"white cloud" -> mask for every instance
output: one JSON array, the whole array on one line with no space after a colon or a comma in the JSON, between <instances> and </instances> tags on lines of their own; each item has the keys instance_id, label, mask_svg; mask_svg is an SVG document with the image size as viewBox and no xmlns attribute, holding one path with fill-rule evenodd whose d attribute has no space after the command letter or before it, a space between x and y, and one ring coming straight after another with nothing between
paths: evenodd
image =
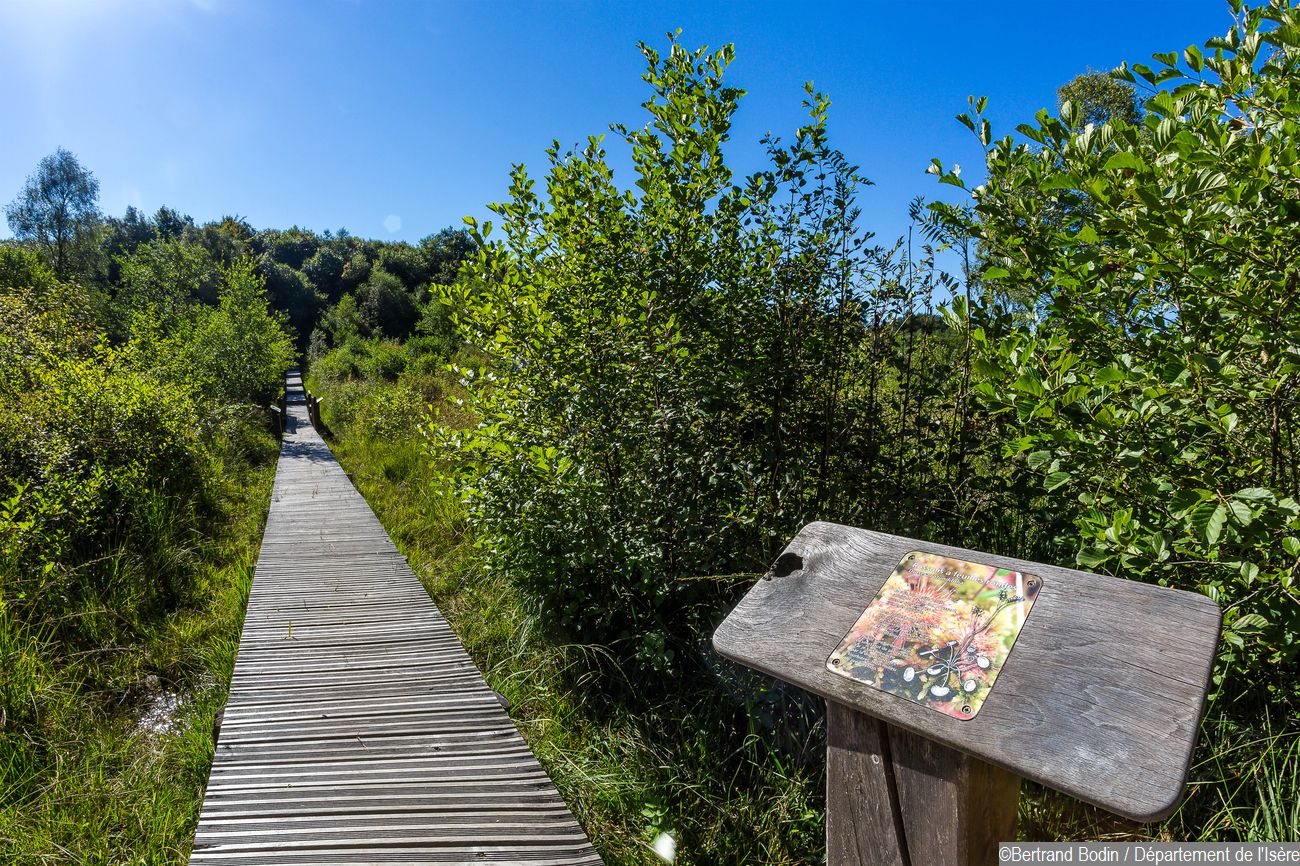
<instances>
[{"instance_id":1,"label":"white cloud","mask_svg":"<svg viewBox=\"0 0 1300 866\"><path fill-rule=\"evenodd\" d=\"M384 218L383 223L385 230L391 234L398 232L402 227L402 219L399 215L393 214L389 214Z\"/></svg>"}]
</instances>

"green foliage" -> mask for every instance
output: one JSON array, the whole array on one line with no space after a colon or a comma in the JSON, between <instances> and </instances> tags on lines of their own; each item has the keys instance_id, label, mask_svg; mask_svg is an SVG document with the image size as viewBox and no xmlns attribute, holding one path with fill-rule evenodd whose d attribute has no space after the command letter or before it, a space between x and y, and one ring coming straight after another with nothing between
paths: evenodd
<instances>
[{"instance_id":1,"label":"green foliage","mask_svg":"<svg viewBox=\"0 0 1300 866\"><path fill-rule=\"evenodd\" d=\"M97 204L99 184L91 172L80 164L73 154L60 147L52 154L42 159L17 196L5 209L9 227L17 239L35 243L47 257L56 274L67 276L87 239L93 238L99 215Z\"/></svg>"},{"instance_id":2,"label":"green foliage","mask_svg":"<svg viewBox=\"0 0 1300 866\"><path fill-rule=\"evenodd\" d=\"M331 243L322 245L302 266L302 272L316 289L328 299L337 299L343 293L343 275L347 260L338 244Z\"/></svg>"},{"instance_id":3,"label":"green foliage","mask_svg":"<svg viewBox=\"0 0 1300 866\"><path fill-rule=\"evenodd\" d=\"M229 266L239 259L251 254L252 242L256 234L248 223L243 219L231 216L225 216L220 221L206 224L194 233L195 241L205 247L215 261L224 266Z\"/></svg>"},{"instance_id":4,"label":"green foliage","mask_svg":"<svg viewBox=\"0 0 1300 866\"><path fill-rule=\"evenodd\" d=\"M178 356L187 358L195 380L207 384L204 396L228 402L266 405L274 401L282 389L285 371L294 363L295 351L284 316L270 308L264 283L250 260L243 259L224 269L218 309L204 312L193 321L191 328L179 331L171 340Z\"/></svg>"},{"instance_id":5,"label":"green foliage","mask_svg":"<svg viewBox=\"0 0 1300 866\"><path fill-rule=\"evenodd\" d=\"M1057 89L1058 104L1062 115L1069 114L1072 124L1081 129L1089 125L1100 126L1113 118L1133 125L1140 122L1143 114L1133 86L1107 73L1089 72L1080 75ZM1070 108L1065 108L1066 103L1070 103Z\"/></svg>"},{"instance_id":6,"label":"green foliage","mask_svg":"<svg viewBox=\"0 0 1300 866\"><path fill-rule=\"evenodd\" d=\"M223 701L270 474L249 464L267 464L276 449L265 428L265 411L241 403L272 399L293 349L248 262L224 271L218 308L188 303L193 284L182 270L169 271L158 263L208 261L203 250L161 235L122 259L134 286L152 286L159 297L179 299L165 321L157 305L144 302L133 320L136 339L114 347L94 321L92 295L79 285L61 281L28 249L0 246L0 859L7 863L183 861L210 758L212 717ZM139 721L154 701L170 713L158 731ZM239 517L246 526L237 545L225 533L227 520ZM227 572L228 556L245 560L238 574ZM149 791L149 797L123 796L123 791Z\"/></svg>"},{"instance_id":7,"label":"green foliage","mask_svg":"<svg viewBox=\"0 0 1300 866\"><path fill-rule=\"evenodd\" d=\"M505 240L489 241L489 225L475 230L476 254L441 299L465 342L485 355L461 373L478 426L434 435L435 456L450 459L490 566L514 577L561 628L583 641L609 645L646 667L667 669L704 634L728 585L702 576L760 572L799 525L818 517L896 527L925 513L951 488L931 471L952 427L943 421L955 341L915 326L912 313L925 297L902 279L910 265L869 243L854 200L863 178L827 141L827 99L809 89L809 120L789 146L767 139L771 168L736 185L722 155L741 92L722 83L733 50L689 52L674 43L664 56L646 46L649 123L641 129L613 128L631 151L636 191L618 188L599 138L572 152L551 147L543 201L525 169L515 167L509 201L498 206Z\"/></svg>"},{"instance_id":8,"label":"green foliage","mask_svg":"<svg viewBox=\"0 0 1300 866\"><path fill-rule=\"evenodd\" d=\"M120 275L119 308L123 315L141 311L167 322L173 322L183 316L186 308L197 302L215 303L219 275L217 265L204 247L174 238L160 238L139 245L133 252L116 260Z\"/></svg>"},{"instance_id":9,"label":"green foliage","mask_svg":"<svg viewBox=\"0 0 1300 866\"><path fill-rule=\"evenodd\" d=\"M225 702L273 472L266 466L252 472L231 467L222 496L229 519L205 526L205 538L194 542L195 573L185 603L165 618L136 622L138 632L101 645L73 646L51 643L41 621L22 623L0 604L0 710L0 830L0 859L13 866L36 866L57 862L106 863L185 863L211 760L213 719Z\"/></svg>"},{"instance_id":10,"label":"green foliage","mask_svg":"<svg viewBox=\"0 0 1300 866\"><path fill-rule=\"evenodd\" d=\"M253 251L265 257L265 261L279 263L293 270L301 270L305 264L321 247L322 241L315 233L295 226L287 230L267 230L256 235L252 240Z\"/></svg>"},{"instance_id":11,"label":"green foliage","mask_svg":"<svg viewBox=\"0 0 1300 866\"><path fill-rule=\"evenodd\" d=\"M415 298L399 278L381 267L375 267L357 293L359 319L370 334L397 339L404 338L412 331L419 315Z\"/></svg>"},{"instance_id":12,"label":"green foliage","mask_svg":"<svg viewBox=\"0 0 1300 866\"><path fill-rule=\"evenodd\" d=\"M317 292L303 273L288 264L272 259L265 253L257 259L257 271L266 288L271 303L275 309L282 311L296 334L309 335L325 299Z\"/></svg>"},{"instance_id":13,"label":"green foliage","mask_svg":"<svg viewBox=\"0 0 1300 866\"><path fill-rule=\"evenodd\" d=\"M377 263L378 267L396 278L404 286L422 286L428 282L431 276L428 260L421 250L405 243L395 243L384 246L380 252Z\"/></svg>"},{"instance_id":14,"label":"green foliage","mask_svg":"<svg viewBox=\"0 0 1300 866\"><path fill-rule=\"evenodd\" d=\"M475 240L468 230L448 227L423 239L420 243L421 252L425 255L428 280L439 285L446 285L455 281L462 263L470 257L474 249Z\"/></svg>"},{"instance_id":15,"label":"green foliage","mask_svg":"<svg viewBox=\"0 0 1300 866\"><path fill-rule=\"evenodd\" d=\"M356 338L368 335L370 329L362 321L355 295L346 294L337 303L326 310L321 318L318 331L321 335L320 346L326 349L332 346L344 346ZM318 357L322 353L313 352L313 357Z\"/></svg>"},{"instance_id":16,"label":"green foliage","mask_svg":"<svg viewBox=\"0 0 1300 866\"><path fill-rule=\"evenodd\" d=\"M1300 600L1294 573L1300 551L1295 398L1297 363L1300 215L1297 102L1300 98L1300 11L1286 3L1273 3L1249 12L1226 36L1185 52L1183 67L1173 55L1161 57L1158 70L1135 64L1120 74L1151 88L1141 125L1118 118L1082 131L1070 118L1039 115L1036 124L1019 128L1030 144L987 139L989 183L973 191L977 234L987 258L984 280L1006 293L1031 292L1047 298L1037 326L1018 325L992 310L976 332L975 390L983 405L1007 418L1006 455L1020 455L1042 478L1054 512L1071 523L1080 566L1203 592L1222 604L1226 631L1216 682L1229 693L1300 705L1296 679L1268 673L1295 668L1300 636ZM1053 205L1066 196L1085 204L1063 222Z\"/></svg>"}]
</instances>

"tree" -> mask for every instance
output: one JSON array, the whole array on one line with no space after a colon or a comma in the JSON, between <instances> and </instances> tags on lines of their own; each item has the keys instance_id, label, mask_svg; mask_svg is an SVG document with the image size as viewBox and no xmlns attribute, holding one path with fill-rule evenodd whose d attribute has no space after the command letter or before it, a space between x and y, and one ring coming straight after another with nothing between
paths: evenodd
<instances>
[{"instance_id":1,"label":"tree","mask_svg":"<svg viewBox=\"0 0 1300 866\"><path fill-rule=\"evenodd\" d=\"M286 313L290 322L299 334L308 334L326 298L317 293L303 273L291 266L275 260L264 253L255 260L260 274L264 280L271 306Z\"/></svg>"},{"instance_id":2,"label":"tree","mask_svg":"<svg viewBox=\"0 0 1300 866\"><path fill-rule=\"evenodd\" d=\"M321 239L312 231L295 226L285 230L268 229L257 234L253 241L253 249L271 260L284 264L296 270L300 270L306 260L312 256L321 244Z\"/></svg>"},{"instance_id":3,"label":"tree","mask_svg":"<svg viewBox=\"0 0 1300 866\"><path fill-rule=\"evenodd\" d=\"M602 643L643 669L671 667L713 618L722 590L697 576L760 570L784 538L813 516L861 523L871 500L887 491L888 513L874 526L888 526L910 501L933 502L935 484L918 497L899 496L893 477L918 485L934 448L917 449L918 458L889 460L902 468L889 476L877 455L916 424L917 408L886 404L884 378L904 379L898 371L884 369L893 329L883 325L908 307L903 288L881 281L882 255L860 224L855 198L865 179L828 141L828 98L808 88L809 120L787 145L768 137L769 168L736 183L724 153L742 91L723 83L734 49L688 51L673 41L666 56L645 45L648 123L613 128L632 154L633 183L620 186L598 136L572 151L551 146L543 180L516 166L508 200L491 207L500 219L501 240L475 225L472 253L458 280L438 291L476 368L462 370L469 408L480 423L462 432L431 429L429 440L439 460L459 451L453 470L489 566L515 579L555 625L579 640ZM907 383L891 391L916 400L923 385Z\"/></svg>"},{"instance_id":4,"label":"tree","mask_svg":"<svg viewBox=\"0 0 1300 866\"><path fill-rule=\"evenodd\" d=\"M122 283L119 296L128 310L150 309L161 321L172 321L188 306L196 302L216 304L218 275L216 264L203 246L172 238L160 238L140 245L131 255L117 258Z\"/></svg>"},{"instance_id":5,"label":"tree","mask_svg":"<svg viewBox=\"0 0 1300 866\"><path fill-rule=\"evenodd\" d=\"M295 349L285 316L269 304L265 281L256 262L246 257L223 269L218 308L204 311L195 321L192 330L178 341L177 355L187 352L194 379L207 385L213 398L234 403L266 404L272 401L282 385L284 372L295 361Z\"/></svg>"},{"instance_id":6,"label":"tree","mask_svg":"<svg viewBox=\"0 0 1300 866\"><path fill-rule=\"evenodd\" d=\"M474 252L475 244L473 237L467 230L448 227L421 240L420 247L428 262L427 266L432 282L442 285L451 284L455 279L461 265Z\"/></svg>"},{"instance_id":7,"label":"tree","mask_svg":"<svg viewBox=\"0 0 1300 866\"><path fill-rule=\"evenodd\" d=\"M374 332L392 338L401 339L409 335L420 314L415 301L397 277L377 266L372 270L369 278L358 292L360 316L363 323Z\"/></svg>"},{"instance_id":8,"label":"tree","mask_svg":"<svg viewBox=\"0 0 1300 866\"><path fill-rule=\"evenodd\" d=\"M1078 76L1057 89L1058 107L1070 102L1074 106L1073 124L1080 128L1090 125L1099 126L1114 118L1130 124L1140 123L1143 115L1134 86L1110 74L1090 71Z\"/></svg>"},{"instance_id":9,"label":"tree","mask_svg":"<svg viewBox=\"0 0 1300 866\"><path fill-rule=\"evenodd\" d=\"M385 244L380 251L377 266L400 280L404 286L413 291L417 291L429 282L431 275L426 258L418 249L404 242Z\"/></svg>"},{"instance_id":10,"label":"tree","mask_svg":"<svg viewBox=\"0 0 1300 866\"><path fill-rule=\"evenodd\" d=\"M303 263L302 272L309 279L316 290L332 300L337 300L343 293L342 282L343 272L348 260L342 251L342 244L338 241L331 240L323 243L317 251Z\"/></svg>"},{"instance_id":11,"label":"tree","mask_svg":"<svg viewBox=\"0 0 1300 866\"><path fill-rule=\"evenodd\" d=\"M161 206L156 213L153 220L158 236L169 239L180 238L187 230L194 227L193 218L167 206Z\"/></svg>"},{"instance_id":12,"label":"tree","mask_svg":"<svg viewBox=\"0 0 1300 866\"><path fill-rule=\"evenodd\" d=\"M1068 521L1078 565L1204 593L1224 605L1225 640L1216 682L1257 699L1300 705L1300 685L1275 671L1294 670L1300 655L1300 610L1294 586L1300 549L1300 371L1297 347L1300 289L1300 115L1300 5L1274 0L1242 14L1228 35L1173 53L1156 55L1156 68L1137 63L1118 72L1150 93L1140 125L1113 120L1091 128L1043 113L1017 130L1026 140L993 138L983 117L964 118L985 146L988 181L971 192L975 221L962 226L978 236L986 258L983 279L1003 295L1045 297L1038 323L1011 322L995 309L974 311L974 394L1005 421L1004 451L1040 476L1051 519ZM963 188L961 178L941 171L941 181ZM959 221L964 214L952 207L940 211Z\"/></svg>"},{"instance_id":13,"label":"tree","mask_svg":"<svg viewBox=\"0 0 1300 866\"><path fill-rule=\"evenodd\" d=\"M342 346L355 338L369 335L368 331L361 319L355 295L345 294L337 303L326 310L320 318L320 324L317 330L323 334L322 339L326 348Z\"/></svg>"},{"instance_id":14,"label":"tree","mask_svg":"<svg viewBox=\"0 0 1300 866\"><path fill-rule=\"evenodd\" d=\"M71 152L59 147L54 153L42 159L18 195L6 208L5 213L10 229L18 239L36 243L49 258L55 273L61 277L67 276L75 247L93 228L99 217L97 202L99 184L91 172L82 166Z\"/></svg>"},{"instance_id":15,"label":"tree","mask_svg":"<svg viewBox=\"0 0 1300 866\"><path fill-rule=\"evenodd\" d=\"M207 248L214 260L226 267L247 254L255 233L246 220L240 217L227 215L219 221L211 222L204 225L195 232L197 242Z\"/></svg>"}]
</instances>

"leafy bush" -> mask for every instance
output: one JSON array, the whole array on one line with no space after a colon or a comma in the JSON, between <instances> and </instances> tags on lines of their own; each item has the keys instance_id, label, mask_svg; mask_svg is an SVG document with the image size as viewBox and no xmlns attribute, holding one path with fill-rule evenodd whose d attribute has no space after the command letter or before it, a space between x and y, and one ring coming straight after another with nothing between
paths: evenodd
<instances>
[{"instance_id":1,"label":"leafy bush","mask_svg":"<svg viewBox=\"0 0 1300 866\"><path fill-rule=\"evenodd\" d=\"M118 302L124 312L148 309L157 317L170 321L182 315L185 308L198 301L215 303L219 273L215 262L204 247L175 238L165 239L160 238L140 245L131 254L117 258L121 281Z\"/></svg>"},{"instance_id":2,"label":"leafy bush","mask_svg":"<svg viewBox=\"0 0 1300 866\"><path fill-rule=\"evenodd\" d=\"M407 438L417 435L421 425L426 422L430 403L438 399L441 390L433 379L421 382L406 379L396 382L380 382L363 394L358 400L351 414L352 432L362 438Z\"/></svg>"},{"instance_id":3,"label":"leafy bush","mask_svg":"<svg viewBox=\"0 0 1300 866\"><path fill-rule=\"evenodd\" d=\"M361 366L361 374L370 381L383 380L392 381L397 379L407 367L407 351L403 345L394 341L384 340L374 340L363 344L365 353Z\"/></svg>"},{"instance_id":4,"label":"leafy bush","mask_svg":"<svg viewBox=\"0 0 1300 866\"><path fill-rule=\"evenodd\" d=\"M985 281L1004 296L1035 299L1036 324L993 310L977 312L975 390L984 405L1008 419L1006 454L1021 456L1037 474L1069 531L1081 566L1202 592L1222 603L1226 642L1215 680L1230 693L1300 704L1297 680L1270 672L1294 670L1300 641L1300 597L1294 580L1300 549L1295 398L1297 388L1300 278L1295 252L1300 245L1300 119L1300 11L1288 3L1274 2L1246 13L1226 36L1176 55L1156 55L1160 68L1122 68L1117 75L1150 90L1141 124L1116 118L1102 126L1081 126L1072 103L1019 129L1029 143L994 139L980 117L965 119L988 148L989 181L973 191L975 223L966 225L956 208L940 211L979 237L986 258ZM942 180L962 186L951 172Z\"/></svg>"},{"instance_id":5,"label":"leafy bush","mask_svg":"<svg viewBox=\"0 0 1300 866\"><path fill-rule=\"evenodd\" d=\"M771 168L735 185L722 153L741 92L722 83L733 50L687 52L674 43L666 57L645 46L650 120L645 128L613 127L631 151L637 194L617 187L599 139L576 151L550 150L545 201L522 166L513 173L510 201L497 205L505 240L490 241L490 224L474 235L480 249L441 299L459 329L458 338L486 356L460 374L479 426L467 431L434 431L435 455L459 457L457 479L490 566L512 575L548 613L548 619L583 641L610 644L647 667L668 668L684 645L698 643L731 583L699 577L761 572L786 539L809 519L830 518L888 527L927 517L952 486L933 472L954 436L950 370L960 344L943 327L928 331L913 314L931 287L905 284L908 263L869 243L854 200L863 178L828 142L826 98L809 90L810 119L789 146L767 139Z\"/></svg>"},{"instance_id":6,"label":"leafy bush","mask_svg":"<svg viewBox=\"0 0 1300 866\"><path fill-rule=\"evenodd\" d=\"M264 285L251 260L243 259L223 270L217 308L191 307L186 317L172 324L138 315L133 328L136 338L127 348L137 366L150 371L191 396L204 407L215 413L232 404L252 404L266 406L274 402L282 389L284 373L294 362L295 350L283 315L270 309Z\"/></svg>"},{"instance_id":7,"label":"leafy bush","mask_svg":"<svg viewBox=\"0 0 1300 866\"><path fill-rule=\"evenodd\" d=\"M0 455L0 476L8 481L3 492L4 555L0 565L0 600L19 623L52 623L55 632L79 644L112 632L119 621L175 603L185 587L186 568L173 553L188 548L186 537L195 515L208 507L206 491L211 480L209 453L195 436L193 404L165 384L130 367L124 354L94 344L95 334L77 312L75 287L53 284L36 293L25 285L0 287ZM145 583L135 579L141 572L151 575Z\"/></svg>"}]
</instances>

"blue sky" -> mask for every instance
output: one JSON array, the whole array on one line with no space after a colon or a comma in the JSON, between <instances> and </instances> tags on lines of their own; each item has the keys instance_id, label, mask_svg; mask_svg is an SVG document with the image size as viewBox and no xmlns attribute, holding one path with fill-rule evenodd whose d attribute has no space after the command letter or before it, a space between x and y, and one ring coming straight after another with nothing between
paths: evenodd
<instances>
[{"instance_id":1,"label":"blue sky","mask_svg":"<svg viewBox=\"0 0 1300 866\"><path fill-rule=\"evenodd\" d=\"M996 134L1054 104L1055 88L1078 73L1181 48L1227 30L1231 20L1223 0L1093 2L824 3L381 2L377 0L0 0L0 74L6 85L0 140L0 203L11 200L39 159L60 146L70 149L100 179L102 210L119 216L129 203L151 212L164 203L205 221L236 213L258 227L345 228L360 236L414 241L469 214L485 218L487 203L504 198L511 164L521 162L540 172L551 139L573 144L617 121L640 125L645 94L638 39L663 48L667 31L680 27L685 46L736 44L729 80L748 91L736 118L729 162L741 173L761 166L760 137L769 130L787 136L802 122L802 83L809 79L832 97L831 138L877 184L861 197L867 224L885 240L905 232L908 201L937 187L924 170L931 156L961 163L967 178L980 174L980 151L971 134L953 120L971 94L986 94Z\"/></svg>"}]
</instances>

